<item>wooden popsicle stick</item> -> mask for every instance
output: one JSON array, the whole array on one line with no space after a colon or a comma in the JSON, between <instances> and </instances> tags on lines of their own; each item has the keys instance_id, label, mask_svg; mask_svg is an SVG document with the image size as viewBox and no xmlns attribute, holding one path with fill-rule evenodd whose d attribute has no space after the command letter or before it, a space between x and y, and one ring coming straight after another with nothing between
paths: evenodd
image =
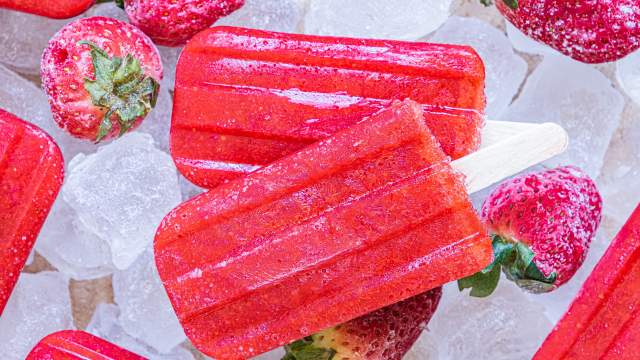
<instances>
[{"instance_id":1,"label":"wooden popsicle stick","mask_svg":"<svg viewBox=\"0 0 640 360\"><path fill-rule=\"evenodd\" d=\"M526 124L514 135L500 138L499 134L506 135L511 129L515 132L517 125L511 127L507 124L517 124L511 123L487 122L484 133L483 146L480 150L462 158L452 162L452 167L466 176L465 184L469 194L483 189L495 183L565 151L568 145L569 139L565 130L560 126L554 123L534 124Z\"/></svg>"},{"instance_id":2,"label":"wooden popsicle stick","mask_svg":"<svg viewBox=\"0 0 640 360\"><path fill-rule=\"evenodd\" d=\"M482 138L481 148L487 147L528 130L530 130L540 126L540 124L519 122L498 121L488 120L482 130L481 138Z\"/></svg>"}]
</instances>

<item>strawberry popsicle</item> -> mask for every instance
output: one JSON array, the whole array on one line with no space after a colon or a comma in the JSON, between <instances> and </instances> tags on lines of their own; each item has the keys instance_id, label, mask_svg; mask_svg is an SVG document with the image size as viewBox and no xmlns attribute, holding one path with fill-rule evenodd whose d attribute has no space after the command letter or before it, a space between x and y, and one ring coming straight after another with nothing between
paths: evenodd
<instances>
[{"instance_id":1,"label":"strawberry popsicle","mask_svg":"<svg viewBox=\"0 0 640 360\"><path fill-rule=\"evenodd\" d=\"M62 184L63 178L63 160L60 150L51 138L40 129L19 119L13 115L0 109L0 314L1 314L43 224Z\"/></svg>"},{"instance_id":2,"label":"strawberry popsicle","mask_svg":"<svg viewBox=\"0 0 640 360\"><path fill-rule=\"evenodd\" d=\"M126 350L95 336L83 331L67 330L51 334L42 339L32 350L25 360L127 360L145 360L145 358Z\"/></svg>"},{"instance_id":3,"label":"strawberry popsicle","mask_svg":"<svg viewBox=\"0 0 640 360\"><path fill-rule=\"evenodd\" d=\"M217 359L236 359L250 357L473 273L485 267L492 259L491 243L471 205L461 176L452 170L448 159L425 124L420 105L412 101L399 102L352 126L245 176L226 183L179 206L164 219L157 232L154 246L158 271L179 319L192 343L203 352Z\"/></svg>"},{"instance_id":4,"label":"strawberry popsicle","mask_svg":"<svg viewBox=\"0 0 640 360\"><path fill-rule=\"evenodd\" d=\"M425 120L446 154L456 159L476 150L479 145L484 101L484 63L472 48L462 46L366 39L340 38L278 33L231 27L217 27L205 31L194 37L182 52L177 68L171 136L171 152L178 168L188 179L199 186L212 188L224 181L252 171L335 133L390 105L391 101L409 98L422 105Z\"/></svg>"},{"instance_id":5,"label":"strawberry popsicle","mask_svg":"<svg viewBox=\"0 0 640 360\"><path fill-rule=\"evenodd\" d=\"M581 290L564 316L547 338L535 356L535 360L572 359L588 360L595 359L637 359L640 353L640 204L609 247L607 251L584 284Z\"/></svg>"}]
</instances>

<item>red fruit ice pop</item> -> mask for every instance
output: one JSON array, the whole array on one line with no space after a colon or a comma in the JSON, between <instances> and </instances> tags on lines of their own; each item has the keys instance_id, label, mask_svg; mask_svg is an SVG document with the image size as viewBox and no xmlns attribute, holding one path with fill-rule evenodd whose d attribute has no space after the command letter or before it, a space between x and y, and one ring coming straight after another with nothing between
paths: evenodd
<instances>
[{"instance_id":1,"label":"red fruit ice pop","mask_svg":"<svg viewBox=\"0 0 640 360\"><path fill-rule=\"evenodd\" d=\"M640 355L640 204L609 247L607 251L584 284L581 290L564 316L547 338L535 356L535 360L574 359L586 360L599 359L614 359L619 360L638 359Z\"/></svg>"},{"instance_id":2,"label":"red fruit ice pop","mask_svg":"<svg viewBox=\"0 0 640 360\"><path fill-rule=\"evenodd\" d=\"M483 62L473 49L461 46L381 40L341 38L278 33L231 27L217 27L202 32L194 37L183 50L177 68L171 136L171 152L179 170L190 180L199 186L212 188L224 181L252 171L328 136L355 123L387 106L394 100L412 99L422 105L426 122L446 153L455 159L476 150L480 143L480 130L485 102Z\"/></svg>"},{"instance_id":3,"label":"red fruit ice pop","mask_svg":"<svg viewBox=\"0 0 640 360\"><path fill-rule=\"evenodd\" d=\"M51 334L42 339L32 350L25 360L127 360L144 360L147 359L115 345L100 338L83 331L67 330Z\"/></svg>"},{"instance_id":4,"label":"red fruit ice pop","mask_svg":"<svg viewBox=\"0 0 640 360\"><path fill-rule=\"evenodd\" d=\"M0 109L0 314L1 314L43 224L63 182L63 159L59 148L47 134L38 128L19 119L13 115Z\"/></svg>"},{"instance_id":5,"label":"red fruit ice pop","mask_svg":"<svg viewBox=\"0 0 640 360\"><path fill-rule=\"evenodd\" d=\"M492 260L490 241L471 205L461 176L452 170L448 159L426 125L419 105L413 101L399 102L365 120L247 175L224 184L179 206L162 221L155 239L155 257L160 276L179 319L192 343L200 350L217 359L242 359L263 352L481 270Z\"/></svg>"},{"instance_id":6,"label":"red fruit ice pop","mask_svg":"<svg viewBox=\"0 0 640 360\"><path fill-rule=\"evenodd\" d=\"M11 0L0 0L0 8L5 8L14 10L57 19L67 19L81 14L95 4L95 0Z\"/></svg>"}]
</instances>

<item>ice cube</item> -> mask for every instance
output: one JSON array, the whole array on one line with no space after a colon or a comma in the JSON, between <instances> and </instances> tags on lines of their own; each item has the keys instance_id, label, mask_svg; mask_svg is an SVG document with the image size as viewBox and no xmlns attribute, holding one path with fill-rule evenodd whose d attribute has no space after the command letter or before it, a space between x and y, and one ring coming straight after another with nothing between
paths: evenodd
<instances>
[{"instance_id":1,"label":"ice cube","mask_svg":"<svg viewBox=\"0 0 640 360\"><path fill-rule=\"evenodd\" d=\"M285 352L283 348L279 348L274 350L273 350L263 354L257 356L253 358L251 359L253 360L281 360L285 354Z\"/></svg>"},{"instance_id":2,"label":"ice cube","mask_svg":"<svg viewBox=\"0 0 640 360\"><path fill-rule=\"evenodd\" d=\"M522 32L517 28L510 23L511 22L506 21L506 32L510 41L515 49L519 51L531 54L542 55L553 55L564 56L559 52L545 44L541 42L535 40L531 38Z\"/></svg>"},{"instance_id":3,"label":"ice cube","mask_svg":"<svg viewBox=\"0 0 640 360\"><path fill-rule=\"evenodd\" d=\"M304 22L304 32L311 34L357 37L410 40L414 40L422 37L432 32L442 25L449 17L452 0L353 0L349 1L339 0L311 0Z\"/></svg>"},{"instance_id":4,"label":"ice cube","mask_svg":"<svg viewBox=\"0 0 640 360\"><path fill-rule=\"evenodd\" d=\"M150 134L153 138L156 146L162 150L169 152L169 136L173 103L172 97L167 88L168 81L163 81L161 87L155 108L147 116L137 130L146 133Z\"/></svg>"},{"instance_id":5,"label":"ice cube","mask_svg":"<svg viewBox=\"0 0 640 360\"><path fill-rule=\"evenodd\" d=\"M58 127L51 116L50 109L45 93L32 83L24 78L5 67L0 65L0 106L1 108L14 114L26 121L30 122L41 128L54 138L64 154L65 160L69 160L73 156L79 152L91 152L95 150L96 146L89 141L77 139L72 137Z\"/></svg>"},{"instance_id":6,"label":"ice cube","mask_svg":"<svg viewBox=\"0 0 640 360\"><path fill-rule=\"evenodd\" d=\"M181 175L179 177L179 181L183 200L186 201L206 191L206 189L201 188L195 185Z\"/></svg>"},{"instance_id":7,"label":"ice cube","mask_svg":"<svg viewBox=\"0 0 640 360\"><path fill-rule=\"evenodd\" d=\"M511 44L502 31L483 21L477 19L452 16L434 35L429 41L440 43L470 45L477 51L485 63L486 75L486 88L487 104L486 113L488 117L494 119L504 112L517 92L527 73L527 63L519 56L514 53Z\"/></svg>"},{"instance_id":8,"label":"ice cube","mask_svg":"<svg viewBox=\"0 0 640 360\"><path fill-rule=\"evenodd\" d=\"M161 353L166 353L185 340L186 336L177 318L157 272L152 250L148 249L127 270L115 272L113 278L114 298L120 309L119 323L128 334L151 346Z\"/></svg>"},{"instance_id":9,"label":"ice cube","mask_svg":"<svg viewBox=\"0 0 640 360\"><path fill-rule=\"evenodd\" d=\"M58 197L41 231L36 244L36 249L49 263L62 272L77 280L87 280L102 277L112 273L115 269L112 262L110 249L108 243L85 228L79 221L75 212L62 197Z\"/></svg>"},{"instance_id":10,"label":"ice cube","mask_svg":"<svg viewBox=\"0 0 640 360\"><path fill-rule=\"evenodd\" d=\"M617 80L624 92L635 102L640 105L640 51L636 51L616 63L616 74Z\"/></svg>"},{"instance_id":11,"label":"ice cube","mask_svg":"<svg viewBox=\"0 0 640 360\"><path fill-rule=\"evenodd\" d=\"M616 132L607 153L606 164L598 181L599 188L604 198L604 214L613 221L612 225L613 229L610 238L623 225L640 201L640 105L630 103L625 112L626 116L623 123Z\"/></svg>"},{"instance_id":12,"label":"ice cube","mask_svg":"<svg viewBox=\"0 0 640 360\"><path fill-rule=\"evenodd\" d=\"M163 65L163 80L161 84L161 89L172 91L174 90L175 84L176 67L179 56L182 50L182 47L168 47L158 46L159 51Z\"/></svg>"},{"instance_id":13,"label":"ice cube","mask_svg":"<svg viewBox=\"0 0 640 360\"><path fill-rule=\"evenodd\" d=\"M603 160L614 131L618 127L624 106L624 97L613 88L611 82L600 72L591 66L574 61L565 57L546 56L543 61L527 80L520 95L501 117L503 120L540 123L545 122L556 122L567 130L571 140L568 150L562 155L544 163L551 166L562 165L574 165L584 169L592 178L596 179L603 164Z\"/></svg>"},{"instance_id":14,"label":"ice cube","mask_svg":"<svg viewBox=\"0 0 640 360\"><path fill-rule=\"evenodd\" d=\"M0 358L4 360L23 360L31 349L44 337L53 332L65 329L73 329L73 323L69 293L69 281L64 275L58 272L43 272L35 274L22 273L16 287L0 319Z\"/></svg>"},{"instance_id":15,"label":"ice cube","mask_svg":"<svg viewBox=\"0 0 640 360\"><path fill-rule=\"evenodd\" d=\"M274 31L287 32L296 32L301 22L304 12L304 7L303 0L245 0L243 7L226 17L219 20L215 25L237 26L251 28Z\"/></svg>"},{"instance_id":16,"label":"ice cube","mask_svg":"<svg viewBox=\"0 0 640 360\"><path fill-rule=\"evenodd\" d=\"M170 156L156 148L150 135L139 132L134 132L125 135L109 144L102 147L94 154L89 155L79 154L70 162L66 181L61 192L62 197L75 212L78 222L86 229L109 244L113 263L119 269L127 269L152 241L157 227L164 216L182 200L175 166Z\"/></svg>"},{"instance_id":17,"label":"ice cube","mask_svg":"<svg viewBox=\"0 0 640 360\"><path fill-rule=\"evenodd\" d=\"M420 359L493 360L509 360L530 359L552 327L552 323L546 318L543 307L530 299L527 295L514 284L503 278L495 292L489 298L476 298L469 296L468 292L459 292L455 283L446 286L443 298L428 327L421 337L415 351L424 350L428 353L415 357ZM428 352L434 343L437 347L437 358ZM423 345L424 341L433 343Z\"/></svg>"},{"instance_id":18,"label":"ice cube","mask_svg":"<svg viewBox=\"0 0 640 360\"><path fill-rule=\"evenodd\" d=\"M174 348L166 354L161 354L156 351L125 332L119 322L120 311L117 305L103 303L98 305L89 325L88 324L87 331L93 334L111 342L121 347L153 360L192 360L193 356L189 351L180 346Z\"/></svg>"},{"instance_id":19,"label":"ice cube","mask_svg":"<svg viewBox=\"0 0 640 360\"><path fill-rule=\"evenodd\" d=\"M50 38L70 20L55 20L33 15L4 9L0 9L0 62L19 72L28 74L35 75L40 73L40 62L42 54Z\"/></svg>"}]
</instances>

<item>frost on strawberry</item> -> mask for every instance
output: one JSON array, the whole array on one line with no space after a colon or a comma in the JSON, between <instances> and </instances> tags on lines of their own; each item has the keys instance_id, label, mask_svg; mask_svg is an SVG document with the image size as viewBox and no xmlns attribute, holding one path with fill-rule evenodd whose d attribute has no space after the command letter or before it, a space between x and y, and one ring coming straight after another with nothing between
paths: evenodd
<instances>
[{"instance_id":1,"label":"frost on strawberry","mask_svg":"<svg viewBox=\"0 0 640 360\"><path fill-rule=\"evenodd\" d=\"M184 44L197 33L210 27L219 19L230 14L244 5L244 0L116 0L117 4L126 11L130 23L138 27L159 45L170 46L179 46Z\"/></svg>"},{"instance_id":2,"label":"frost on strawberry","mask_svg":"<svg viewBox=\"0 0 640 360\"><path fill-rule=\"evenodd\" d=\"M603 0L581 1L553 0L496 0L495 3L499 11L515 26L530 37L546 44L572 58L585 63L599 63L613 61L623 58L640 47L640 3L636 0ZM485 6L493 1L487 0L480 0Z\"/></svg>"},{"instance_id":3,"label":"frost on strawberry","mask_svg":"<svg viewBox=\"0 0 640 360\"><path fill-rule=\"evenodd\" d=\"M100 141L113 130L112 117L116 117L120 127L119 134L120 136L129 131L139 117L144 117L155 106L159 89L159 83L151 77L145 75L139 61L129 54L124 57L110 57L105 51L89 41L80 41L78 45L88 45L91 49L91 55L95 73L95 79L85 78L84 83L85 88L91 96L93 104L107 110L100 125L96 141Z\"/></svg>"},{"instance_id":4,"label":"frost on strawberry","mask_svg":"<svg viewBox=\"0 0 640 360\"><path fill-rule=\"evenodd\" d=\"M119 136L137 127L156 104L159 87L159 82L162 78L162 65L158 51L150 39L137 28L115 19L100 17L90 17L71 22L64 27L49 41L41 62L41 74L44 88L48 96L54 119L58 125L75 137L98 141Z\"/></svg>"},{"instance_id":5,"label":"frost on strawberry","mask_svg":"<svg viewBox=\"0 0 640 360\"><path fill-rule=\"evenodd\" d=\"M286 354L282 360L353 360L357 359L378 360L401 360L420 335L437 309L442 293L443 288L439 287L395 304L380 309L347 322L319 332L286 346Z\"/></svg>"},{"instance_id":6,"label":"frost on strawberry","mask_svg":"<svg viewBox=\"0 0 640 360\"><path fill-rule=\"evenodd\" d=\"M483 297L490 295L496 287L502 271L509 280L513 281L522 288L535 293L549 292L565 283L574 275L585 259L589 247L601 220L602 201L594 182L578 168L567 166L519 176L502 183L485 201L482 208L482 216L493 236L494 261L483 271L458 281L459 289L471 288L471 296Z\"/></svg>"}]
</instances>

